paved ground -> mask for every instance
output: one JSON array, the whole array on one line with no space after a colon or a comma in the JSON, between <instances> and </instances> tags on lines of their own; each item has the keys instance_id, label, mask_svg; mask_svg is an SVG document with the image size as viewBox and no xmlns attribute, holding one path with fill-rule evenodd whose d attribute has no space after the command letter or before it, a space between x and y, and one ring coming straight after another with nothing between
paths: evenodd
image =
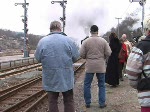
<instances>
[{"instance_id":1,"label":"paved ground","mask_svg":"<svg viewBox=\"0 0 150 112\"><path fill-rule=\"evenodd\" d=\"M76 111L79 112L140 112L140 108L137 97L137 91L129 86L127 77L124 77L124 81L121 81L119 86L115 88L113 88L106 84L106 93L107 99L106 104L107 102L107 107L103 109L100 109L98 103L98 93L97 80L95 76L94 79L92 83L92 90L91 88L92 94L92 99L91 108L87 108L84 106L84 102L83 93L81 94L80 92L80 100L82 100L78 106L80 106L79 109L81 111ZM76 85L75 89L80 86L81 87L83 87L84 73L78 80L76 83ZM80 101L75 101L78 102ZM78 94L77 92L76 94Z\"/></svg>"}]
</instances>

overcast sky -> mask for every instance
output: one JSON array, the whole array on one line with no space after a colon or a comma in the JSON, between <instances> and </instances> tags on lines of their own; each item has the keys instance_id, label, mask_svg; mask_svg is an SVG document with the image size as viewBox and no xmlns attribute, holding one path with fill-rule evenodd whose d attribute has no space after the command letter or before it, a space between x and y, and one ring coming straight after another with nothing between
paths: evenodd
<instances>
[{"instance_id":1,"label":"overcast sky","mask_svg":"<svg viewBox=\"0 0 150 112\"><path fill-rule=\"evenodd\" d=\"M116 17L120 17L123 19L119 21L121 21L125 18L127 13L129 13L133 12L138 8L142 8L139 4L138 2L130 3L129 0L67 0L66 9L66 23L65 32L70 36L74 38L79 41L84 38L85 38L86 34L85 33L85 28L91 26L89 25L96 24L99 28L99 34L101 35L103 34L113 27L116 27L118 23L117 19L114 18ZM62 17L62 8L59 3L51 4L51 0L25 0L29 3L28 10L27 15L28 13L28 26L29 32L27 33L30 33L38 35L45 35L49 33L49 25L51 21L55 20L59 20L60 17ZM16 31L23 32L23 28L22 17L20 17L24 14L24 10L21 5L16 6L13 4L18 3L22 3L25 1L23 0L0 0L0 28L5 29L9 29L13 31ZM148 4L150 4L150 0L147 0L145 7L145 15L148 15L150 8L148 8ZM143 17L142 16L142 12L140 10L139 14L139 18Z\"/></svg>"}]
</instances>

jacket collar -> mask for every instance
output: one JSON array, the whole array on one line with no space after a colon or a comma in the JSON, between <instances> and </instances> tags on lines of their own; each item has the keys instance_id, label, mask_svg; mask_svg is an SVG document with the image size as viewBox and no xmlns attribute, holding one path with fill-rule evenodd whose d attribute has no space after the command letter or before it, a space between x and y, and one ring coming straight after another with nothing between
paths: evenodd
<instances>
[{"instance_id":1,"label":"jacket collar","mask_svg":"<svg viewBox=\"0 0 150 112\"><path fill-rule=\"evenodd\" d=\"M68 36L63 32L52 32L47 35L58 34L62 34L60 35Z\"/></svg>"},{"instance_id":2,"label":"jacket collar","mask_svg":"<svg viewBox=\"0 0 150 112\"><path fill-rule=\"evenodd\" d=\"M98 37L98 33L91 33L91 37Z\"/></svg>"}]
</instances>

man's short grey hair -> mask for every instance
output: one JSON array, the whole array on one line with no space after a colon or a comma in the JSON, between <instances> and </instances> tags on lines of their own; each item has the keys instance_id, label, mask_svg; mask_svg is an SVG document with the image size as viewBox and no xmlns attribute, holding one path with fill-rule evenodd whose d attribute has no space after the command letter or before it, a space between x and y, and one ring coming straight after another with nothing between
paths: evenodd
<instances>
[{"instance_id":1,"label":"man's short grey hair","mask_svg":"<svg viewBox=\"0 0 150 112\"><path fill-rule=\"evenodd\" d=\"M60 29L61 29L61 23L58 21L53 21L52 23L51 21L50 27L50 31L56 31Z\"/></svg>"},{"instance_id":2,"label":"man's short grey hair","mask_svg":"<svg viewBox=\"0 0 150 112\"><path fill-rule=\"evenodd\" d=\"M123 34L121 38L122 38L122 41L126 41L127 39L127 35L125 34Z\"/></svg>"}]
</instances>

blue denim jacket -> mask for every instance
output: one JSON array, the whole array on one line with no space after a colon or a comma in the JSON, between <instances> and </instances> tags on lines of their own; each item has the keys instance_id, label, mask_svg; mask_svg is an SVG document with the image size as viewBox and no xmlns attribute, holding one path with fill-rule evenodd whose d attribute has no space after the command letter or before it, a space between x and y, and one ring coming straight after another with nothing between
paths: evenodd
<instances>
[{"instance_id":1,"label":"blue denim jacket","mask_svg":"<svg viewBox=\"0 0 150 112\"><path fill-rule=\"evenodd\" d=\"M37 60L37 61L42 63L42 81L44 90L48 91L59 92L64 92L74 88L74 79L73 62L75 62L79 57L79 52L75 43L72 39L67 36L63 35L59 33L53 33L41 39L38 44L35 53L35 57Z\"/></svg>"}]
</instances>

